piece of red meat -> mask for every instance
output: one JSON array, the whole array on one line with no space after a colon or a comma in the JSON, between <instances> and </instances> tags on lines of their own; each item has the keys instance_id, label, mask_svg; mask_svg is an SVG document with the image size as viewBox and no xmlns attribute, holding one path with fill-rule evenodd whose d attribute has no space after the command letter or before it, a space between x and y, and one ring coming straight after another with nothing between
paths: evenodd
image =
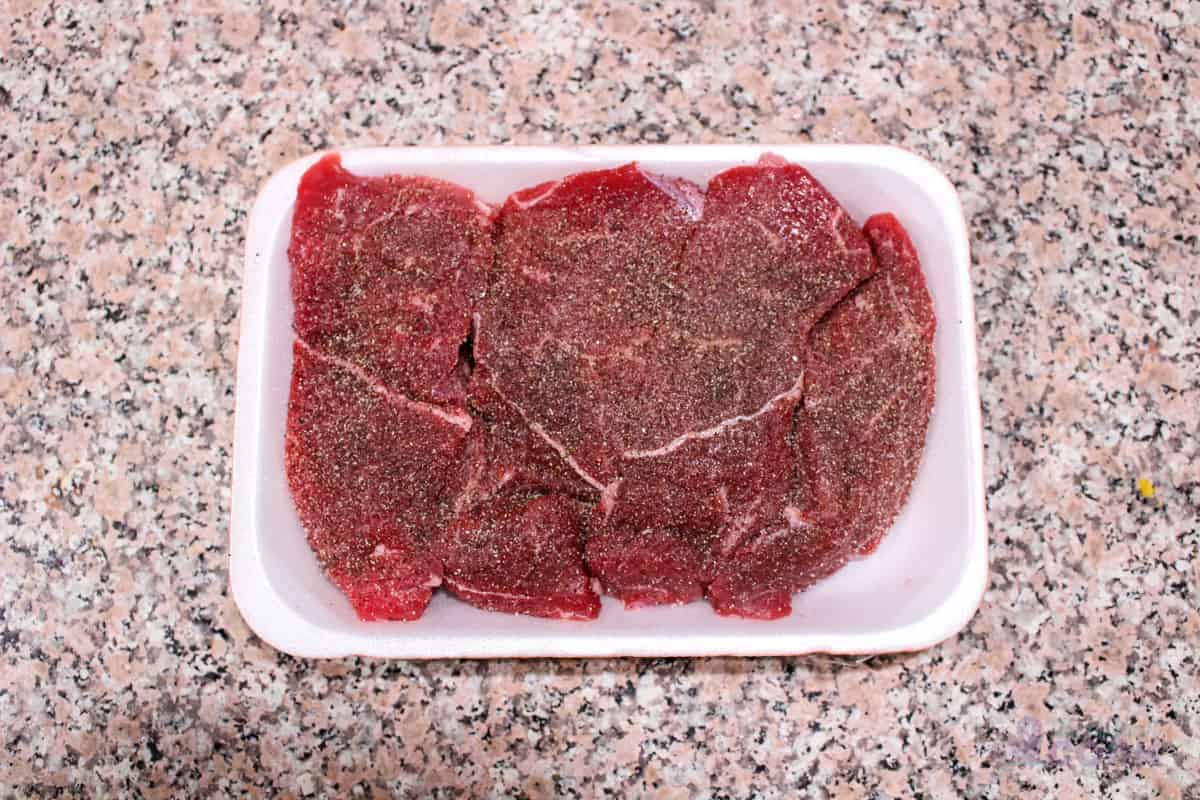
<instances>
[{"instance_id":1,"label":"piece of red meat","mask_svg":"<svg viewBox=\"0 0 1200 800\"><path fill-rule=\"evenodd\" d=\"M414 399L462 405L464 389L457 366L460 346L470 330L472 310L484 287L485 274L492 261L490 210L463 187L424 177L361 177L344 170L337 155L332 153L307 170L299 184L288 253L291 265L296 334L317 351L352 362L373 379Z\"/></svg>"},{"instance_id":2,"label":"piece of red meat","mask_svg":"<svg viewBox=\"0 0 1200 800\"><path fill-rule=\"evenodd\" d=\"M616 477L616 463L625 449L655 445L687 429L688 403L694 388L682 396L663 370L670 369L682 341L675 314L685 300L673 282L681 253L700 215L701 193L695 185L651 176L633 164L579 175L514 194L503 206L497 220L496 265L480 315L475 359L490 372L495 389L521 412L528 425L556 447L598 489Z\"/></svg>"},{"instance_id":3,"label":"piece of red meat","mask_svg":"<svg viewBox=\"0 0 1200 800\"><path fill-rule=\"evenodd\" d=\"M700 597L718 563L728 557L742 540L777 518L787 498L794 458L788 441L792 412L800 398L807 337L814 323L875 267L868 244L853 222L832 196L803 168L767 156L757 165L726 170L710 181L701 216L673 265L661 258L600 301L580 291L572 318L557 322L560 337L577 337L567 353L590 345L597 360L609 349L627 347L637 326L608 311L605 301L639 307L639 298L661 284L671 285L674 295L656 295L653 317L663 326L652 339L634 348L622 371L605 376L589 371L586 358L571 367L595 397L617 398L610 386L634 390L636 403L595 401L587 407L594 437L637 443L609 459L598 474L618 481L607 486L601 508L593 515L587 553L589 567L608 591L631 605L686 602ZM532 402L530 417L558 394L551 376L521 397ZM501 215L501 242L507 226L539 228L547 222L509 207ZM571 272L548 290L538 287L529 294L550 306L560 293L571 293ZM641 172L641 193L666 202L674 198ZM609 421L642 419L637 436L608 430ZM570 269L593 269L595 259L589 250ZM569 435L563 441L569 453L590 464L589 456L571 449ZM590 194L574 203L591 209ZM561 226L561 211L548 217ZM563 430L547 424L552 436ZM602 275L616 269L604 263ZM523 252L519 265L533 258Z\"/></svg>"},{"instance_id":4,"label":"piece of red meat","mask_svg":"<svg viewBox=\"0 0 1200 800\"><path fill-rule=\"evenodd\" d=\"M356 176L343 169L336 154L321 159L304 174L299 184L289 246L296 340L288 419L286 462L289 485L311 545L325 571L351 601L362 619L413 619L420 616L443 572L435 547L450 518L463 475L461 463L472 422L465 408L465 382L459 351L492 259L491 213L466 189L426 178Z\"/></svg>"},{"instance_id":5,"label":"piece of red meat","mask_svg":"<svg viewBox=\"0 0 1200 800\"><path fill-rule=\"evenodd\" d=\"M713 177L707 186L702 220L684 252L678 273L688 301L682 311L691 312L686 327L697 341L730 345L706 349L699 376L720 376L721 381L737 384L717 393L735 397L738 401L714 410L715 420L753 413L775 397L797 386L811 328L850 290L875 270L870 248L854 221L825 187L804 168L767 154L757 164L729 169ZM693 382L685 371L682 381ZM689 431L705 425L687 425Z\"/></svg>"},{"instance_id":6,"label":"piece of red meat","mask_svg":"<svg viewBox=\"0 0 1200 800\"><path fill-rule=\"evenodd\" d=\"M601 604L582 563L583 536L579 504L564 495L538 494L506 488L458 512L441 541L440 552L444 566L444 586L456 596L480 608L561 619L587 620L597 618Z\"/></svg>"},{"instance_id":7,"label":"piece of red meat","mask_svg":"<svg viewBox=\"0 0 1200 800\"><path fill-rule=\"evenodd\" d=\"M448 528L439 539L438 555L444 565L445 587L458 598L484 609L564 619L593 619L599 614L600 603L584 567L581 512L596 494L540 437L530 431L518 414L491 389L484 370L477 369L470 380L469 405L475 422L463 460L463 488L454 501L455 514Z\"/></svg>"},{"instance_id":8,"label":"piece of red meat","mask_svg":"<svg viewBox=\"0 0 1200 800\"><path fill-rule=\"evenodd\" d=\"M365 378L354 366L320 355L299 341L295 342L285 452L287 480L314 553L335 584L348 596L361 619L415 619L424 611L433 587L441 582L442 566L431 550L434 537L444 528L451 512L449 501L459 493L469 418L411 401Z\"/></svg>"},{"instance_id":9,"label":"piece of red meat","mask_svg":"<svg viewBox=\"0 0 1200 800\"><path fill-rule=\"evenodd\" d=\"M934 399L935 371L933 343L935 316L914 246L898 220L889 213L869 218L864 230L880 269L843 300L813 330L806 366L806 387L803 405L796 422L799 461L793 497L782 518L740 547L708 589L709 598L719 613L772 619L789 613L792 594L833 573L850 559L874 549L902 509L918 471Z\"/></svg>"},{"instance_id":10,"label":"piece of red meat","mask_svg":"<svg viewBox=\"0 0 1200 800\"><path fill-rule=\"evenodd\" d=\"M586 553L590 570L599 578L606 592L622 599L627 607L689 602L701 598L717 564L735 550L744 538L779 516L791 482L794 459L789 439L792 415L800 398L798 394L781 399L758 416L704 436L691 436L666 454L622 460L622 477L606 492L593 512Z\"/></svg>"},{"instance_id":11,"label":"piece of red meat","mask_svg":"<svg viewBox=\"0 0 1200 800\"><path fill-rule=\"evenodd\" d=\"M870 217L864 229L879 263L879 273L839 306L829 320L814 332L809 368L814 388L806 394L802 431L804 452L814 465L812 488L821 506L845 509L845 524L858 553L872 552L903 506L917 474L934 399L935 369L933 345L935 315L916 252L900 222L890 213Z\"/></svg>"},{"instance_id":12,"label":"piece of red meat","mask_svg":"<svg viewBox=\"0 0 1200 800\"><path fill-rule=\"evenodd\" d=\"M540 437L478 377L473 384L470 419L466 407L471 360L460 353L492 258L490 213L465 189L425 178L352 176L333 155L318 162L301 178L290 248L297 341L289 415L288 480L312 545L330 578L348 595L362 619L412 619L420 616L434 587L443 581L454 594L482 608L573 618L592 618L600 603L584 570L576 497L593 493Z\"/></svg>"}]
</instances>

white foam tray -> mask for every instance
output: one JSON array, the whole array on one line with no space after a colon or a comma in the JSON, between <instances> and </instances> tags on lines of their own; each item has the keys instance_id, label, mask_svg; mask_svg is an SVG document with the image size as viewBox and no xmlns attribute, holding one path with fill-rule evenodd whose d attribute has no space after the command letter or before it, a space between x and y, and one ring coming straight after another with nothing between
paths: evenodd
<instances>
[{"instance_id":1,"label":"white foam tray","mask_svg":"<svg viewBox=\"0 0 1200 800\"><path fill-rule=\"evenodd\" d=\"M981 429L967 232L955 189L932 165L911 153L888 147L843 145L664 146L395 148L343 151L344 166L360 175L422 174L466 185L485 201L499 202L514 190L583 170L609 167L636 160L649 169L705 183L714 174L731 166L751 163L768 150L809 168L860 223L873 213L892 210L907 228L923 263L938 320L936 398L924 458L908 504L878 550L796 597L790 617L768 622L718 617L706 603L628 611L610 597L594 622L557 621L481 611L440 592L417 622L361 622L336 588L326 580L308 546L285 480L283 451L291 365L292 319L287 248L296 189L301 175L321 154L315 154L283 168L264 186L249 217L238 364L231 543L232 590L248 626L274 647L301 657L338 657L353 654L399 658L755 655L821 653L863 654L919 650L952 636L967 623L980 602L987 578L987 537L983 493Z\"/></svg>"}]
</instances>

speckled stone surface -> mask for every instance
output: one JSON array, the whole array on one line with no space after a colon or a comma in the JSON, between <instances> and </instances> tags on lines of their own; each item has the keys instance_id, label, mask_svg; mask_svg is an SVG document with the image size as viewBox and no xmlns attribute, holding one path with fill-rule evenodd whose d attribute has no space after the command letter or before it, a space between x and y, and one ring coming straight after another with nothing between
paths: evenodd
<instances>
[{"instance_id":1,"label":"speckled stone surface","mask_svg":"<svg viewBox=\"0 0 1200 800\"><path fill-rule=\"evenodd\" d=\"M328 10L284 4L251 13L200 1L158 8L2 2L0 8L0 778L4 796L242 794L438 797L950 797L1200 797L1200 559L1200 268L1200 5L1179 0L1138 0L1072 11L1069 3L842 4L606 3L496 3L472 13L456 3ZM228 593L227 559L237 329L245 219L259 185L278 167L317 148L379 143L812 141L892 142L933 160L959 187L973 241L993 576L979 613L960 637L918 654L883 658L459 663L307 662L277 654L246 629Z\"/></svg>"}]
</instances>

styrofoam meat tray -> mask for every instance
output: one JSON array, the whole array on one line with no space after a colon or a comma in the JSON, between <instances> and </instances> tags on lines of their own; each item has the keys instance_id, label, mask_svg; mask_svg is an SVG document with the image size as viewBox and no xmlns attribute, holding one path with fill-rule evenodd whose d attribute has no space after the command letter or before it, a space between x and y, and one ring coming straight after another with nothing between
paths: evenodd
<instances>
[{"instance_id":1,"label":"styrofoam meat tray","mask_svg":"<svg viewBox=\"0 0 1200 800\"><path fill-rule=\"evenodd\" d=\"M921 158L896 148L852 145L649 145L645 146L380 148L341 152L345 168L362 175L419 174L460 183L488 202L500 202L514 190L581 171L637 161L649 170L684 177L704 185L713 174L773 152L807 168L822 181L860 224L874 212L891 211L901 218L920 256L936 311L936 398L924 457L909 502L878 550L796 597L790 617L769 622L720 617L705 603L626 611L617 600L605 598L600 618L591 622L560 621L482 611L440 592L416 622L362 622L320 569L308 545L287 486L283 456L292 354L290 268L286 254L297 185L302 174L321 154L292 163L266 182L249 216L238 365L231 543L232 589L239 609L252 629L272 646L301 657L336 657L354 654L400 658L740 655L827 653L862 654L918 650L947 638L963 628L979 604L988 574L973 300L966 228L955 190L942 174Z\"/></svg>"}]
</instances>

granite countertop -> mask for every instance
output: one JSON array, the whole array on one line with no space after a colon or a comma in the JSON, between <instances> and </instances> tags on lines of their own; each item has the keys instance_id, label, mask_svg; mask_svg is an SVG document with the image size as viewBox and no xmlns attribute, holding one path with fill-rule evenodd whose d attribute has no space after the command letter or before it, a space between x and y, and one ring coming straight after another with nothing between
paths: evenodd
<instances>
[{"instance_id":1,"label":"granite countertop","mask_svg":"<svg viewBox=\"0 0 1200 800\"><path fill-rule=\"evenodd\" d=\"M1072 12L1071 4L930 2L911 12L891 3L760 3L494 3L476 12L457 2L334 12L282 4L249 14L198 1L156 8L16 2L0 18L0 653L0 795L171 795L233 792L403 797L1098 796L1200 797L1200 559L1200 269L1200 11L1194 2L1139 0ZM276 168L315 149L388 142L889 142L925 155L958 186L972 237L993 574L980 610L962 635L919 654L886 657L488 662L302 661L277 653L247 630L229 594L227 562L237 329L246 216L258 188Z\"/></svg>"}]
</instances>

